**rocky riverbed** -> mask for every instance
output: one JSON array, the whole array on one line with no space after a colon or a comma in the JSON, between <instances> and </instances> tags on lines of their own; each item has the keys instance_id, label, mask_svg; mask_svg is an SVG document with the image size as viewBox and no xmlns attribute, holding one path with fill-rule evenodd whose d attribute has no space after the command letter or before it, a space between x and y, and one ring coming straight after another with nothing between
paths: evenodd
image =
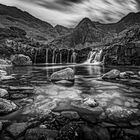
<instances>
[{"instance_id":1,"label":"rocky riverbed","mask_svg":"<svg viewBox=\"0 0 140 140\"><path fill-rule=\"evenodd\" d=\"M62 67L68 67L66 66L26 66L22 67L6 66L3 65L0 74L0 139L8 140L30 140L34 139L37 140L41 139L76 140L116 140L138 140L140 137L140 99L139 95L140 91L140 77L138 68L128 71L129 68L117 70L113 68L110 72L107 68L104 72L102 67L94 66L71 66L65 70L61 71ZM60 77L61 81L57 80L56 82L50 79L55 77ZM54 72L54 77L50 75ZM8 78L2 78L4 77L10 77Z\"/></svg>"}]
</instances>

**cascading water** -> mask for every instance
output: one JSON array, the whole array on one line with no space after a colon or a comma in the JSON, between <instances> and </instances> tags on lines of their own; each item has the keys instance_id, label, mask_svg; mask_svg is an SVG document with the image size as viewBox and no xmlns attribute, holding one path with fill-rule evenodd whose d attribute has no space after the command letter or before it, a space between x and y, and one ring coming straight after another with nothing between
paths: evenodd
<instances>
[{"instance_id":1,"label":"cascading water","mask_svg":"<svg viewBox=\"0 0 140 140\"><path fill-rule=\"evenodd\" d=\"M60 51L60 64L62 64L62 53Z\"/></svg>"},{"instance_id":2,"label":"cascading water","mask_svg":"<svg viewBox=\"0 0 140 140\"><path fill-rule=\"evenodd\" d=\"M87 61L86 60L85 64L100 65L102 64L101 60L102 56L102 50L98 51L92 51L89 53Z\"/></svg>"},{"instance_id":3,"label":"cascading water","mask_svg":"<svg viewBox=\"0 0 140 140\"><path fill-rule=\"evenodd\" d=\"M46 62L48 65L48 48L46 48Z\"/></svg>"},{"instance_id":4,"label":"cascading water","mask_svg":"<svg viewBox=\"0 0 140 140\"><path fill-rule=\"evenodd\" d=\"M55 48L53 51L52 62L53 63L55 63Z\"/></svg>"},{"instance_id":5,"label":"cascading water","mask_svg":"<svg viewBox=\"0 0 140 140\"><path fill-rule=\"evenodd\" d=\"M71 56L71 63L76 63L76 53L74 51Z\"/></svg>"}]
</instances>

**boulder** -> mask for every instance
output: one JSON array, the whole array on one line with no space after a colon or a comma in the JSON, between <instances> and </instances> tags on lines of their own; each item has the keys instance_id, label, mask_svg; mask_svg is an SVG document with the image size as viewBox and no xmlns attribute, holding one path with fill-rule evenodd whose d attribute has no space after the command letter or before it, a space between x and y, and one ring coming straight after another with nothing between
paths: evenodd
<instances>
[{"instance_id":1,"label":"boulder","mask_svg":"<svg viewBox=\"0 0 140 140\"><path fill-rule=\"evenodd\" d=\"M2 59L0 59L0 65L11 65L12 64L11 61Z\"/></svg>"},{"instance_id":2,"label":"boulder","mask_svg":"<svg viewBox=\"0 0 140 140\"><path fill-rule=\"evenodd\" d=\"M32 65L32 62L29 56L26 56L22 54L17 54L11 57L11 62L12 60L13 65L20 66L28 65Z\"/></svg>"},{"instance_id":3,"label":"boulder","mask_svg":"<svg viewBox=\"0 0 140 140\"><path fill-rule=\"evenodd\" d=\"M80 117L78 113L74 111L63 111L62 110L61 115L71 120L75 119L79 119Z\"/></svg>"},{"instance_id":4,"label":"boulder","mask_svg":"<svg viewBox=\"0 0 140 140\"><path fill-rule=\"evenodd\" d=\"M121 72L119 76L121 78L125 79L126 78L130 78L135 75L135 73L131 71L124 71L126 72Z\"/></svg>"},{"instance_id":5,"label":"boulder","mask_svg":"<svg viewBox=\"0 0 140 140\"><path fill-rule=\"evenodd\" d=\"M124 107L118 106L113 106L111 107L106 109L105 114L106 112L107 117L111 120L116 122L123 121L127 121L133 117L134 113L134 111L130 109Z\"/></svg>"},{"instance_id":6,"label":"boulder","mask_svg":"<svg viewBox=\"0 0 140 140\"><path fill-rule=\"evenodd\" d=\"M115 79L120 76L120 71L116 69L114 69L106 73L102 76L102 79Z\"/></svg>"},{"instance_id":7,"label":"boulder","mask_svg":"<svg viewBox=\"0 0 140 140\"><path fill-rule=\"evenodd\" d=\"M54 81L66 80L70 81L74 81L75 80L74 77L74 73L73 69L69 68L68 68L61 70L53 73L51 76L51 80Z\"/></svg>"},{"instance_id":8,"label":"boulder","mask_svg":"<svg viewBox=\"0 0 140 140\"><path fill-rule=\"evenodd\" d=\"M140 75L140 70L138 73L139 77Z\"/></svg>"},{"instance_id":9,"label":"boulder","mask_svg":"<svg viewBox=\"0 0 140 140\"><path fill-rule=\"evenodd\" d=\"M24 133L28 127L28 124L23 122L24 123L14 123L7 127L6 131L10 133L12 136L16 138L21 135L24 134Z\"/></svg>"},{"instance_id":10,"label":"boulder","mask_svg":"<svg viewBox=\"0 0 140 140\"><path fill-rule=\"evenodd\" d=\"M0 88L0 98L8 98L9 95L7 90L3 89Z\"/></svg>"},{"instance_id":11,"label":"boulder","mask_svg":"<svg viewBox=\"0 0 140 140\"><path fill-rule=\"evenodd\" d=\"M38 139L42 140L40 139L44 140L42 139L46 140L50 140L48 139L53 140L58 136L58 131L56 130L50 130L42 128L35 128L33 129L28 129L26 132L25 136L25 140L40 140Z\"/></svg>"},{"instance_id":12,"label":"boulder","mask_svg":"<svg viewBox=\"0 0 140 140\"><path fill-rule=\"evenodd\" d=\"M0 77L8 75L7 74L7 72L3 70L0 70Z\"/></svg>"},{"instance_id":13,"label":"boulder","mask_svg":"<svg viewBox=\"0 0 140 140\"><path fill-rule=\"evenodd\" d=\"M90 98L86 98L85 100L84 98L84 104L90 106L90 107L94 107L98 106L98 104L95 100Z\"/></svg>"},{"instance_id":14,"label":"boulder","mask_svg":"<svg viewBox=\"0 0 140 140\"><path fill-rule=\"evenodd\" d=\"M3 115L4 115L16 110L18 108L16 104L13 102L12 101L0 98L0 114Z\"/></svg>"}]
</instances>

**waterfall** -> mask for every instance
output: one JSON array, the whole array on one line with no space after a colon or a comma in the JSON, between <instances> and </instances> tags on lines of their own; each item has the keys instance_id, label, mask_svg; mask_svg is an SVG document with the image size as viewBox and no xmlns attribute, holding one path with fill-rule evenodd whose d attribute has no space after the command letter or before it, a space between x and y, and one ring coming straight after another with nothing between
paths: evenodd
<instances>
[{"instance_id":1,"label":"waterfall","mask_svg":"<svg viewBox=\"0 0 140 140\"><path fill-rule=\"evenodd\" d=\"M46 62L48 65L48 48L46 48Z\"/></svg>"},{"instance_id":2,"label":"waterfall","mask_svg":"<svg viewBox=\"0 0 140 140\"><path fill-rule=\"evenodd\" d=\"M102 63L101 61L102 55L102 50L98 51L92 51L90 52L86 61L85 64L99 65L103 64Z\"/></svg>"},{"instance_id":3,"label":"waterfall","mask_svg":"<svg viewBox=\"0 0 140 140\"><path fill-rule=\"evenodd\" d=\"M36 49L34 61L35 64L37 60L37 53L38 53L37 49Z\"/></svg>"},{"instance_id":4,"label":"waterfall","mask_svg":"<svg viewBox=\"0 0 140 140\"><path fill-rule=\"evenodd\" d=\"M102 54L102 50L100 50L100 51L96 53L94 60L94 62L100 62L101 60Z\"/></svg>"},{"instance_id":5,"label":"waterfall","mask_svg":"<svg viewBox=\"0 0 140 140\"><path fill-rule=\"evenodd\" d=\"M67 63L69 63L69 53L70 51L68 49L67 59Z\"/></svg>"},{"instance_id":6,"label":"waterfall","mask_svg":"<svg viewBox=\"0 0 140 140\"><path fill-rule=\"evenodd\" d=\"M52 62L53 63L55 63L55 48L53 51Z\"/></svg>"},{"instance_id":7,"label":"waterfall","mask_svg":"<svg viewBox=\"0 0 140 140\"><path fill-rule=\"evenodd\" d=\"M60 50L60 64L62 64L62 54Z\"/></svg>"},{"instance_id":8,"label":"waterfall","mask_svg":"<svg viewBox=\"0 0 140 140\"><path fill-rule=\"evenodd\" d=\"M88 64L92 63L91 62L94 58L96 54L96 52L94 51L90 51L89 55L88 53L87 61L84 63Z\"/></svg>"},{"instance_id":9,"label":"waterfall","mask_svg":"<svg viewBox=\"0 0 140 140\"><path fill-rule=\"evenodd\" d=\"M74 51L71 56L71 63L76 63L76 53Z\"/></svg>"}]
</instances>

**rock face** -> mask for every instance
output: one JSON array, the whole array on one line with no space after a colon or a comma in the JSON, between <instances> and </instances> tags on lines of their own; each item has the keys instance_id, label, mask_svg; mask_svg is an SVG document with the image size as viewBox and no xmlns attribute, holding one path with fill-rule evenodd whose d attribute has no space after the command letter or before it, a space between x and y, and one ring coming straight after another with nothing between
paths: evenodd
<instances>
[{"instance_id":1,"label":"rock face","mask_svg":"<svg viewBox=\"0 0 140 140\"><path fill-rule=\"evenodd\" d=\"M0 114L2 115L7 114L11 112L16 110L17 109L17 105L13 102L12 101L0 98Z\"/></svg>"},{"instance_id":2,"label":"rock face","mask_svg":"<svg viewBox=\"0 0 140 140\"><path fill-rule=\"evenodd\" d=\"M106 73L102 76L102 79L114 79L118 77L119 77L120 73L120 71L116 69L114 69Z\"/></svg>"},{"instance_id":3,"label":"rock face","mask_svg":"<svg viewBox=\"0 0 140 140\"><path fill-rule=\"evenodd\" d=\"M73 69L69 68L67 68L62 70L61 70L53 73L51 76L51 80L54 81L67 80L72 81L76 80L74 78L74 73Z\"/></svg>"},{"instance_id":4,"label":"rock face","mask_svg":"<svg viewBox=\"0 0 140 140\"><path fill-rule=\"evenodd\" d=\"M13 64L13 65L20 66L28 65L32 65L32 61L31 61L30 57L26 56L22 54L17 54L13 56L12 56L11 60Z\"/></svg>"}]
</instances>

